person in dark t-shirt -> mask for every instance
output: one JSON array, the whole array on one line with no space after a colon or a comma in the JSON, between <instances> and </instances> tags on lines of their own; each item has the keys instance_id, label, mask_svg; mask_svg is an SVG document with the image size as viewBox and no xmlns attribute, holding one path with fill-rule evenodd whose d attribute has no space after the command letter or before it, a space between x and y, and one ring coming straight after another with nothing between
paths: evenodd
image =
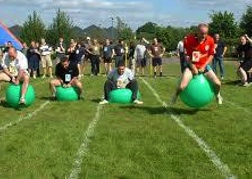
<instances>
[{"instance_id":1,"label":"person in dark t-shirt","mask_svg":"<svg viewBox=\"0 0 252 179\"><path fill-rule=\"evenodd\" d=\"M70 63L69 58L65 56L65 57L61 59L61 62L56 65L55 73L56 79L51 80L50 83L50 91L51 89L53 99L55 99L56 88L57 86L61 86L65 88L73 87L77 87L79 89L78 91L79 99L82 92L82 84L78 79L79 71L76 63Z\"/></svg>"},{"instance_id":2,"label":"person in dark t-shirt","mask_svg":"<svg viewBox=\"0 0 252 179\"><path fill-rule=\"evenodd\" d=\"M245 87L252 85L250 84L248 78L248 73L247 73L252 67L252 39L250 39L246 34L240 37L240 44L237 49L238 54L241 59L242 57L242 62L241 60L240 65L237 71L238 75L241 77L242 85Z\"/></svg>"},{"instance_id":3,"label":"person in dark t-shirt","mask_svg":"<svg viewBox=\"0 0 252 179\"><path fill-rule=\"evenodd\" d=\"M122 62L124 62L124 54L125 50L123 46L124 42L123 40L119 40L117 45L115 47L114 45L115 60L115 67L118 67L118 64Z\"/></svg>"},{"instance_id":4,"label":"person in dark t-shirt","mask_svg":"<svg viewBox=\"0 0 252 179\"><path fill-rule=\"evenodd\" d=\"M223 58L227 50L227 48L224 42L220 39L220 35L219 34L215 34L214 36L215 48L215 52L214 57L212 62L213 70L216 74L217 72L217 65L219 65L220 70L220 74L222 81L224 78L224 69Z\"/></svg>"}]
</instances>

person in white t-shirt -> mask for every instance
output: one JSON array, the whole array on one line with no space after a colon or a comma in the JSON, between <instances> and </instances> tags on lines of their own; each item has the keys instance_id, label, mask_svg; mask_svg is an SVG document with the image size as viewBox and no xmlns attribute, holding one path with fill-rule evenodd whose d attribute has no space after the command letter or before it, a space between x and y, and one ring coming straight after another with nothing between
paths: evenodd
<instances>
[{"instance_id":1,"label":"person in white t-shirt","mask_svg":"<svg viewBox=\"0 0 252 179\"><path fill-rule=\"evenodd\" d=\"M41 59L41 63L43 70L43 74L42 78L45 78L47 73L47 69L48 71L50 79L51 78L53 78L52 72L52 68L53 66L51 57L52 49L46 42L44 38L41 38L41 42L39 50L40 50Z\"/></svg>"},{"instance_id":2,"label":"person in white t-shirt","mask_svg":"<svg viewBox=\"0 0 252 179\"><path fill-rule=\"evenodd\" d=\"M118 67L111 71L109 75L108 74L108 78L104 85L104 100L99 103L100 104L105 104L109 103L108 101L109 93L113 90L120 88L127 88L131 90L132 92L132 97L133 103L138 104L143 104L143 102L137 99L138 88L138 84L136 79L135 79L133 74L131 70L128 68L126 68L124 63L123 61L118 63Z\"/></svg>"},{"instance_id":3,"label":"person in white t-shirt","mask_svg":"<svg viewBox=\"0 0 252 179\"><path fill-rule=\"evenodd\" d=\"M140 44L137 45L134 52L134 57L136 64L136 73L141 73L141 75L144 75L145 74L146 60L146 54L147 50L145 45L144 45L142 40L140 40ZM134 67L133 69L135 69Z\"/></svg>"},{"instance_id":4,"label":"person in white t-shirt","mask_svg":"<svg viewBox=\"0 0 252 179\"><path fill-rule=\"evenodd\" d=\"M14 83L15 85L19 85L21 81L23 82L22 87L21 93L20 104L25 104L25 97L24 99L29 83L28 63L28 61L26 57L22 52L18 51L13 47L10 47L7 54L6 52L3 58L1 66L3 67L3 71L4 72L0 73L0 80Z\"/></svg>"}]
</instances>

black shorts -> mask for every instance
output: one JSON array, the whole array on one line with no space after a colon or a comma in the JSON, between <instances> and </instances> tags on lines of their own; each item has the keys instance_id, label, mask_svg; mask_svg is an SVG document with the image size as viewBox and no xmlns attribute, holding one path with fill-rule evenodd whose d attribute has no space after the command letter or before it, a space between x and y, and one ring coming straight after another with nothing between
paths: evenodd
<instances>
[{"instance_id":1,"label":"black shorts","mask_svg":"<svg viewBox=\"0 0 252 179\"><path fill-rule=\"evenodd\" d=\"M112 57L104 57L104 63L112 63Z\"/></svg>"},{"instance_id":2,"label":"black shorts","mask_svg":"<svg viewBox=\"0 0 252 179\"><path fill-rule=\"evenodd\" d=\"M154 67L158 65L160 65L158 66L162 65L162 58L158 57L154 57L156 58L152 58L152 66L154 66Z\"/></svg>"},{"instance_id":3,"label":"black shorts","mask_svg":"<svg viewBox=\"0 0 252 179\"><path fill-rule=\"evenodd\" d=\"M242 62L240 66L243 70L244 68L244 72L245 70L246 72L250 70L252 67L252 60L247 60L243 62Z\"/></svg>"},{"instance_id":4,"label":"black shorts","mask_svg":"<svg viewBox=\"0 0 252 179\"><path fill-rule=\"evenodd\" d=\"M137 62L137 67L146 67L146 58L138 58L136 64Z\"/></svg>"}]
</instances>

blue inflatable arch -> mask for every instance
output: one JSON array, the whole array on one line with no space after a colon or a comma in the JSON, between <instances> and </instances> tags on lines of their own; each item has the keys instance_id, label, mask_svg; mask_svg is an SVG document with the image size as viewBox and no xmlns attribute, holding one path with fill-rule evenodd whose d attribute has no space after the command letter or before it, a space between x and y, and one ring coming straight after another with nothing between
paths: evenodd
<instances>
[{"instance_id":1,"label":"blue inflatable arch","mask_svg":"<svg viewBox=\"0 0 252 179\"><path fill-rule=\"evenodd\" d=\"M7 26L5 26L0 20L0 46L4 46L6 42L11 41L14 47L19 50L22 49L22 45L20 41L11 33Z\"/></svg>"}]
</instances>

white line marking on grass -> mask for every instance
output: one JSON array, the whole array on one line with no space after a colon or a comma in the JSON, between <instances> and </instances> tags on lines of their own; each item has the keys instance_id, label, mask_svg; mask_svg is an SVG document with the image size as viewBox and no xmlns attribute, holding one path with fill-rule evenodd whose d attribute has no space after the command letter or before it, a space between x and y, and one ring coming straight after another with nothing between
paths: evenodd
<instances>
[{"instance_id":1,"label":"white line marking on grass","mask_svg":"<svg viewBox=\"0 0 252 179\"><path fill-rule=\"evenodd\" d=\"M191 129L184 124L179 117L175 115L170 111L169 113L168 113L173 120L194 140L196 141L198 145L206 154L213 163L220 171L222 175L226 178L237 178L231 172L231 171L227 165L221 161L219 157L216 154L207 144L204 140L197 136L197 134ZM169 106L163 101L162 100L155 90L147 81L142 78L140 78L150 90L151 90L158 101L159 102L166 108Z\"/></svg>"},{"instance_id":2,"label":"white line marking on grass","mask_svg":"<svg viewBox=\"0 0 252 179\"><path fill-rule=\"evenodd\" d=\"M90 123L85 133L85 136L83 141L81 145L78 150L76 159L74 162L73 167L70 174L69 179L77 179L79 174L80 174L81 170L81 165L83 161L83 158L87 155L88 151L89 148L88 148L91 141L90 136L91 138L94 134L94 131L98 122L100 118L100 112L102 108L102 105L98 105L97 108L95 116L91 122Z\"/></svg>"},{"instance_id":3,"label":"white line marking on grass","mask_svg":"<svg viewBox=\"0 0 252 179\"><path fill-rule=\"evenodd\" d=\"M44 109L45 106L51 102L49 101L47 101L44 103L37 109L31 113L30 113L24 117L21 117L17 120L13 122L11 122L2 127L0 127L0 132L6 130L6 129L15 125L16 125L24 120L27 120L31 118L37 114L39 112Z\"/></svg>"}]
</instances>

